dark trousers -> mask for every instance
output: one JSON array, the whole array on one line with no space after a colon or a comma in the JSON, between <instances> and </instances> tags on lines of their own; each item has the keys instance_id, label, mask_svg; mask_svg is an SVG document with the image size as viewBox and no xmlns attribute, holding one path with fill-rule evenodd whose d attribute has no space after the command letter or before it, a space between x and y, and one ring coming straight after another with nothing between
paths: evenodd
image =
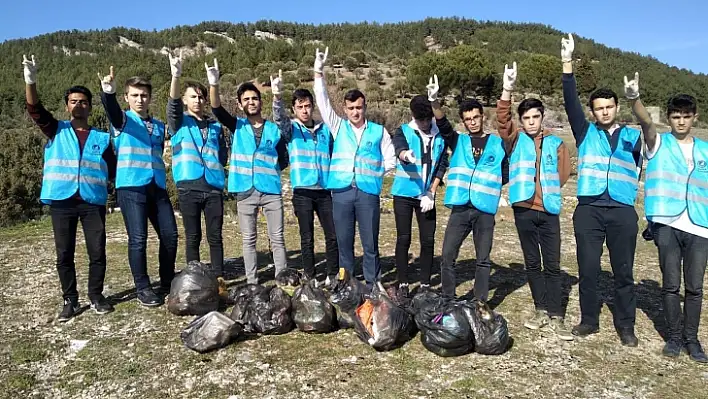
<instances>
[{"instance_id":1,"label":"dark trousers","mask_svg":"<svg viewBox=\"0 0 708 399\"><path fill-rule=\"evenodd\" d=\"M339 257L333 212L332 196L330 191L326 190L294 189L292 201L298 222L301 242L301 259L305 274L311 278L316 276L314 245L314 217L316 213L325 235L326 258L327 266L326 275L334 275L338 272Z\"/></svg>"},{"instance_id":2,"label":"dark trousers","mask_svg":"<svg viewBox=\"0 0 708 399\"><path fill-rule=\"evenodd\" d=\"M419 229L420 247L420 282L423 284L430 284L430 280L434 251L434 243L436 227L436 212L435 208L425 213L421 211L419 199L406 197L394 196L393 204L397 235L395 254L398 283L409 283L408 272L408 252L410 248L411 240L412 222L413 214L415 214Z\"/></svg>"},{"instance_id":3,"label":"dark trousers","mask_svg":"<svg viewBox=\"0 0 708 399\"><path fill-rule=\"evenodd\" d=\"M106 267L106 243L105 220L106 210L105 206L90 204L78 199L68 199L61 201L53 201L50 207L51 217L57 257L56 265L62 289L63 299L77 302L79 297L77 289L75 261L76 234L79 220L81 222L86 244L89 262L88 285L88 296L90 300L96 300L102 296Z\"/></svg>"},{"instance_id":4,"label":"dark trousers","mask_svg":"<svg viewBox=\"0 0 708 399\"><path fill-rule=\"evenodd\" d=\"M117 197L128 235L128 258L135 285L138 292L150 287L150 279L147 272L147 225L148 219L153 226L159 238L159 272L161 286L168 289L174 276L175 263L178 241L178 236L174 212L166 191L152 184L141 191L129 189L117 189Z\"/></svg>"},{"instance_id":5,"label":"dark trousers","mask_svg":"<svg viewBox=\"0 0 708 399\"><path fill-rule=\"evenodd\" d=\"M619 329L633 329L635 324L636 302L633 275L633 267L638 229L638 218L634 207L601 207L590 205L578 205L573 216L577 250L577 261L579 269L579 288L581 315L581 323L598 327L601 304L598 294L598 284L601 267L601 257L603 250L603 243L606 239L614 280L614 300L615 308L614 319L615 327Z\"/></svg>"},{"instance_id":6,"label":"dark trousers","mask_svg":"<svg viewBox=\"0 0 708 399\"><path fill-rule=\"evenodd\" d=\"M180 211L182 216L186 240L186 261L200 261L200 246L202 238L202 232L201 217L203 212L205 220L207 240L210 250L210 260L213 270L218 277L223 276L223 242L222 238L223 216L223 197L221 192L205 192L186 189L178 189Z\"/></svg>"},{"instance_id":7,"label":"dark trousers","mask_svg":"<svg viewBox=\"0 0 708 399\"><path fill-rule=\"evenodd\" d=\"M488 296L490 269L491 263L489 258L492 246L495 221L495 215L482 212L473 207L465 206L454 206L450 215L444 237L441 268L442 294L446 297L454 297L456 286L454 267L461 245L472 232L476 255L476 266L474 288L474 297L486 301Z\"/></svg>"},{"instance_id":8,"label":"dark trousers","mask_svg":"<svg viewBox=\"0 0 708 399\"><path fill-rule=\"evenodd\" d=\"M654 224L653 229L654 239L658 249L660 265L662 273L662 289L665 315L669 331L669 339L680 341L682 337L686 343L698 343L697 335L700 319L703 294L703 283L708 257L708 239L704 238L661 224ZM680 294L682 263L685 289L683 314L684 318L683 333L680 328L681 309Z\"/></svg>"},{"instance_id":9,"label":"dark trousers","mask_svg":"<svg viewBox=\"0 0 708 399\"><path fill-rule=\"evenodd\" d=\"M354 187L347 189L332 192L333 207L335 227L339 252L339 265L353 275L354 263L354 244L355 226L358 222L360 240L364 251L363 264L363 271L365 280L370 287L380 278L380 262L378 244L380 221L380 196L369 194Z\"/></svg>"},{"instance_id":10,"label":"dark trousers","mask_svg":"<svg viewBox=\"0 0 708 399\"><path fill-rule=\"evenodd\" d=\"M520 207L514 207L515 222L523 254L527 276L536 310L546 310L550 316L563 317L561 300L560 255L561 240L559 216L536 210Z\"/></svg>"}]
</instances>

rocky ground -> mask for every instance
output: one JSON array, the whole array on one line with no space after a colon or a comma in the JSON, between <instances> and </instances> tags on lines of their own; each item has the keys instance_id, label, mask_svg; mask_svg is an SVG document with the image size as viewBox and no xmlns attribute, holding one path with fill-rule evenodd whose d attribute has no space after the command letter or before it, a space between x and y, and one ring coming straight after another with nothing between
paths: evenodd
<instances>
[{"instance_id":1,"label":"rocky ground","mask_svg":"<svg viewBox=\"0 0 708 399\"><path fill-rule=\"evenodd\" d=\"M120 214L108 215L108 269L105 292L118 302L115 313L99 317L89 310L64 325L55 321L62 299L54 265L55 258L50 221L44 220L0 231L1 286L0 305L0 398L293 398L308 397L331 398L644 398L703 398L708 396L708 367L691 362L685 354L675 361L661 357L665 325L662 314L659 268L654 244L638 238L635 271L638 304L636 333L640 341L639 348L623 348L612 326L612 281L606 249L600 288L604 302L600 334L570 342L559 341L550 330L529 331L522 324L533 314L533 305L523 269L523 261L510 207L503 207L498 214L492 258L494 265L491 282L490 304L507 318L514 346L502 356L469 355L457 358L440 358L424 349L417 337L397 351L378 353L357 339L351 329L324 335L309 335L295 331L281 336L264 336L234 343L213 353L201 355L184 348L178 334L193 318L172 316L165 307L149 310L138 305L131 295L132 282L127 263L127 239ZM579 321L575 244L571 221L576 186L572 180L564 189L562 261L569 325ZM385 284L395 281L394 264L395 230L391 199L383 199L380 245ZM226 256L237 259L238 276L231 285L243 283L240 236L235 218L228 218L224 226ZM470 238L462 247L456 272L461 276L458 295L470 291L474 272L474 249ZM290 266L299 268L299 238L292 208L286 199L287 243ZM268 264L265 221L261 219L259 247L262 281L273 280L273 269ZM87 273L85 248L81 234L76 247L80 289L84 305ZM436 254L440 254L448 213L439 194ZM157 276L157 239L151 231L148 250L151 276ZM324 259L323 236L317 235L318 259ZM703 315L700 337L708 337L708 316ZM419 247L414 237L411 251L414 268ZM184 246L180 246L178 266L184 265ZM203 259L209 259L205 242L202 246ZM640 232L645 226L640 208ZM432 283L440 284L437 273Z\"/></svg>"}]
</instances>

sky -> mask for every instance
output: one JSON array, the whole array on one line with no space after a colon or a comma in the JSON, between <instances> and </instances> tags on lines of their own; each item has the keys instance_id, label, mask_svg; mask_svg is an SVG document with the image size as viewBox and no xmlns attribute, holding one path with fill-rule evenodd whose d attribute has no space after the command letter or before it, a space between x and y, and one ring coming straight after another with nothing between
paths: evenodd
<instances>
[{"instance_id":1,"label":"sky","mask_svg":"<svg viewBox=\"0 0 708 399\"><path fill-rule=\"evenodd\" d=\"M546 24L562 31L577 34L608 46L652 56L667 64L699 73L708 73L708 24L704 22L708 13L708 0L686 0L678 2L651 0L580 0L576 1L544 0L447 0L435 2L416 0L318 0L296 1L270 0L266 1L218 0L197 1L177 0L120 1L86 0L63 1L55 0L38 0L28 3L12 0L1 0L0 15L0 42L17 38L25 38L61 30L107 29L118 26L150 30L159 30L181 25L192 25L204 21L253 22L263 19L317 24L345 22L393 22L422 20L428 17L461 17L487 21L529 22Z\"/></svg>"}]
</instances>

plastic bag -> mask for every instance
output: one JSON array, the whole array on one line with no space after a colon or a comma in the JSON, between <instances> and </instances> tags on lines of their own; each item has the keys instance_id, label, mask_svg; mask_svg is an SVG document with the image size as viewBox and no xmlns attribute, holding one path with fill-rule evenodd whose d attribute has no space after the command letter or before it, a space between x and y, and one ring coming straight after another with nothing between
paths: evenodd
<instances>
[{"instance_id":1,"label":"plastic bag","mask_svg":"<svg viewBox=\"0 0 708 399\"><path fill-rule=\"evenodd\" d=\"M379 351L391 350L399 347L412 338L415 333L414 321L410 314L393 302L388 296L382 285L379 282L377 288L372 291L371 298L365 300L356 310L355 329L359 338Z\"/></svg>"},{"instance_id":2,"label":"plastic bag","mask_svg":"<svg viewBox=\"0 0 708 399\"><path fill-rule=\"evenodd\" d=\"M301 286L297 288L292 298L292 317L298 329L305 332L316 333L325 333L333 331L335 327L335 311L333 306L327 299L325 292L322 289L314 287L314 280L303 280Z\"/></svg>"},{"instance_id":3,"label":"plastic bag","mask_svg":"<svg viewBox=\"0 0 708 399\"><path fill-rule=\"evenodd\" d=\"M425 348L439 356L446 357L465 355L474 351L475 344L473 332L468 319L469 309L465 304L457 301L446 301L441 298L430 295L426 297L419 297L417 303L418 309L414 319L421 333L421 342Z\"/></svg>"},{"instance_id":4,"label":"plastic bag","mask_svg":"<svg viewBox=\"0 0 708 399\"><path fill-rule=\"evenodd\" d=\"M485 302L476 299L467 303L467 315L475 340L475 352L486 355L496 355L504 353L509 348L511 341L508 328L507 323L504 317L492 310Z\"/></svg>"},{"instance_id":5,"label":"plastic bag","mask_svg":"<svg viewBox=\"0 0 708 399\"><path fill-rule=\"evenodd\" d=\"M300 277L297 271L291 268L287 268L278 273L275 279L276 285L279 287L291 296L293 295L295 290L300 284Z\"/></svg>"},{"instance_id":6,"label":"plastic bag","mask_svg":"<svg viewBox=\"0 0 708 399\"><path fill-rule=\"evenodd\" d=\"M274 335L287 333L294 328L290 314L291 308L291 300L287 293L277 287L263 287L259 285L249 284L238 289L230 294L234 301L234 306L231 313L231 319L243 324L245 333Z\"/></svg>"},{"instance_id":7,"label":"plastic bag","mask_svg":"<svg viewBox=\"0 0 708 399\"><path fill-rule=\"evenodd\" d=\"M194 320L181 332L180 337L185 346L197 352L202 353L227 346L231 342L236 339L241 332L242 326L218 311L213 311Z\"/></svg>"},{"instance_id":8,"label":"plastic bag","mask_svg":"<svg viewBox=\"0 0 708 399\"><path fill-rule=\"evenodd\" d=\"M348 278L345 282L338 284L331 293L330 300L335 309L336 313L338 327L343 329L354 328L355 324L356 311L363 301L364 286L359 281L354 278Z\"/></svg>"},{"instance_id":9,"label":"plastic bag","mask_svg":"<svg viewBox=\"0 0 708 399\"><path fill-rule=\"evenodd\" d=\"M168 311L176 315L203 315L218 309L220 301L219 292L219 285L215 275L211 272L207 266L200 262L193 261L174 278L171 284L169 296L167 302Z\"/></svg>"}]
</instances>

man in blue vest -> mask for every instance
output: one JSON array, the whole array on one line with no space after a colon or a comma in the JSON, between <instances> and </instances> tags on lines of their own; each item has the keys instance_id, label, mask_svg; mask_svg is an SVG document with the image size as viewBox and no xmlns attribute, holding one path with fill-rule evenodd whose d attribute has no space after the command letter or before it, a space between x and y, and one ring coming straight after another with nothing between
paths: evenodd
<instances>
[{"instance_id":1,"label":"man in blue vest","mask_svg":"<svg viewBox=\"0 0 708 399\"><path fill-rule=\"evenodd\" d=\"M517 73L516 62L511 67L505 66L502 95L497 104L497 127L510 155L509 198L514 211L514 216L535 308L535 315L523 325L535 331L548 324L561 340L573 340L573 336L564 323L560 267L561 247L560 211L562 203L561 188L569 178L571 167L568 151L562 140L543 127L544 105L540 100L533 98L524 99L518 106L518 115L521 129L511 119L511 94L515 86Z\"/></svg>"},{"instance_id":2,"label":"man in blue vest","mask_svg":"<svg viewBox=\"0 0 708 399\"><path fill-rule=\"evenodd\" d=\"M662 352L666 357L678 357L684 348L691 359L701 363L708 363L708 359L698 339L698 331L701 315L704 276L708 259L708 143L692 135L692 128L698 117L696 98L683 94L671 98L667 105L667 118L672 131L658 134L651 117L639 98L639 76L636 72L634 79L629 82L625 76L625 93L641 126L646 145L645 153L648 160L645 189L645 213L651 224L651 228L658 251L662 278L663 306L668 328L668 338ZM683 329L681 329L681 308L680 291L682 274L685 279L683 318Z\"/></svg>"},{"instance_id":3,"label":"man in blue vest","mask_svg":"<svg viewBox=\"0 0 708 399\"><path fill-rule=\"evenodd\" d=\"M589 107L596 121L592 123L587 120L578 97L572 62L574 42L570 34L568 39L562 38L561 58L563 63L563 91L565 107L578 150L578 203L573 218L577 249L581 318L580 323L571 330L575 336L585 336L598 332L601 303L597 292L603 246L605 239L610 255L610 261L614 277L614 322L623 346L637 346L638 341L634 333L636 306L633 275L634 256L638 231L638 218L634 207L641 168L641 139L639 130L617 124L618 101L616 93L609 89L598 89L589 96Z\"/></svg>"},{"instance_id":4,"label":"man in blue vest","mask_svg":"<svg viewBox=\"0 0 708 399\"><path fill-rule=\"evenodd\" d=\"M435 193L446 172L449 164L446 144L435 123L431 102L436 100L438 92L431 89L427 96L419 95L412 98L410 104L412 119L409 123L402 125L395 132L392 140L398 159L395 176L392 187L393 205L397 235L395 254L397 276L399 288L404 295L408 295L409 291L408 251L411 243L412 218L415 213L419 230L420 246L420 292L430 288L430 279L433 260L436 225Z\"/></svg>"},{"instance_id":5,"label":"man in blue vest","mask_svg":"<svg viewBox=\"0 0 708 399\"><path fill-rule=\"evenodd\" d=\"M238 108L245 113L246 118L236 118L222 107L219 95L219 71L216 59L213 68L205 64L210 87L210 100L213 113L219 122L233 132L232 146L229 165L228 192L236 194L239 225L242 235L244 264L248 283L257 285L257 254L256 250L258 209L262 208L266 218L269 238L274 259L276 275L287 267L287 258L284 240L284 222L280 175L281 171L280 158L286 155L286 142L282 140L280 130L276 124L263 118L261 112L261 93L255 85L249 82L242 83L237 90Z\"/></svg>"},{"instance_id":6,"label":"man in blue vest","mask_svg":"<svg viewBox=\"0 0 708 399\"><path fill-rule=\"evenodd\" d=\"M325 285L329 286L335 282L339 258L334 222L331 191L325 189L329 171L330 159L334 140L327 126L322 122L313 120L314 98L309 90L300 88L294 91L292 99L292 111L295 118L291 120L287 115L282 99L282 70L277 77L271 80L271 87L273 95L273 120L280 127L282 140L288 143L288 149L290 169L290 180L293 191L292 201L299 226L301 241L301 257L305 275L309 278L316 277L313 233L314 227L314 214L317 214L325 236L326 258L327 263Z\"/></svg>"},{"instance_id":7,"label":"man in blue vest","mask_svg":"<svg viewBox=\"0 0 708 399\"><path fill-rule=\"evenodd\" d=\"M447 186L444 204L452 210L448 220L443 243L441 269L442 293L444 297L454 298L456 293L456 280L454 266L459 254L459 250L466 238L472 233L476 255L476 266L473 293L475 298L484 301L488 300L490 270L491 264L489 257L492 247L496 213L500 199L502 186L508 182L508 161L503 141L500 137L484 131L484 114L482 105L476 100L463 100L459 106L459 114L468 133L457 133L446 117L438 100L431 103L440 133L452 151L449 165ZM438 92L437 83L433 83L433 91Z\"/></svg>"},{"instance_id":8,"label":"man in blue vest","mask_svg":"<svg viewBox=\"0 0 708 399\"><path fill-rule=\"evenodd\" d=\"M106 244L105 221L108 180L114 177L116 160L110 145L110 135L91 126L88 120L91 110L92 93L84 86L74 86L65 91L64 100L71 120L59 121L40 103L36 87L36 63L33 54L30 61L23 55L24 78L26 85L26 106L30 116L49 140L45 147L44 154L43 180L40 196L42 203L49 204L57 256L56 265L62 289L64 305L58 317L58 322L66 322L80 310L76 279L75 254L77 225L80 220L83 228L89 260L88 295L92 307L99 315L111 312L115 309L102 293L106 268Z\"/></svg>"},{"instance_id":9,"label":"man in blue vest","mask_svg":"<svg viewBox=\"0 0 708 399\"><path fill-rule=\"evenodd\" d=\"M109 74L101 79L102 91L102 102L111 126L113 143L117 156L117 170L116 183L117 197L128 235L128 259L137 292L137 299L142 306L153 307L161 305L174 277L178 240L178 234L173 208L166 190L165 166L162 158L166 131L164 123L151 116L149 112L152 90L152 84L147 80L140 77L129 78L124 85L125 91L124 98L130 109L124 112L117 101L114 69L111 65ZM147 224L149 220L159 237L159 264L160 286L157 293L153 291L147 271Z\"/></svg>"},{"instance_id":10,"label":"man in blue vest","mask_svg":"<svg viewBox=\"0 0 708 399\"><path fill-rule=\"evenodd\" d=\"M218 279L222 294L226 290L223 274L223 246L222 237L223 215L223 193L225 182L224 167L229 159L222 126L205 112L207 91L206 87L195 81L187 82L184 94L180 99L180 79L182 68L182 53L178 56L169 55L172 77L167 112L168 125L171 136L172 160L172 174L178 190L179 205L182 217L186 239L186 262L200 260L200 244L202 236L201 215L204 214L212 268Z\"/></svg>"},{"instance_id":11,"label":"man in blue vest","mask_svg":"<svg viewBox=\"0 0 708 399\"><path fill-rule=\"evenodd\" d=\"M378 245L380 218L380 195L383 183L383 177L386 172L395 168L396 158L390 135L384 127L366 119L366 103L364 94L355 88L344 95L344 107L346 119L339 116L333 109L328 96L323 71L328 52L328 47L323 54L317 48L314 66L315 77L314 88L316 101L322 116L334 139L334 144L327 184L327 188L332 191L334 218L339 252L340 280L344 279L345 271L353 276L354 262L354 239L356 224L359 224L359 235L364 250L363 271L368 290L380 277L380 263Z\"/></svg>"}]
</instances>

